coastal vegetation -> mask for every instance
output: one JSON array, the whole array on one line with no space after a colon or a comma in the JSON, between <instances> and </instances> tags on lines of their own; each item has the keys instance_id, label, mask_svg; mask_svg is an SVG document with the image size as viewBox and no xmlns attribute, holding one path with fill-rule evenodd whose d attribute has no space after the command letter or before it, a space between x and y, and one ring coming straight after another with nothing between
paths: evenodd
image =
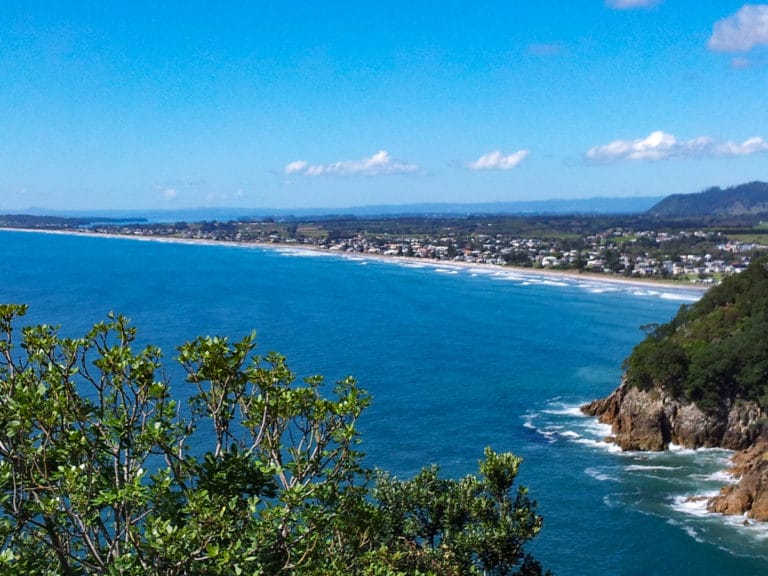
<instances>
[{"instance_id":1,"label":"coastal vegetation","mask_svg":"<svg viewBox=\"0 0 768 576\"><path fill-rule=\"evenodd\" d=\"M710 412L730 406L737 399L757 402L764 410L768 410L768 282L768 258L754 260L744 272L727 278L718 286L712 288L695 304L683 307L669 323L645 327L649 334L634 350L625 362L626 380L630 385L643 390L657 388L674 398L693 402L702 410Z\"/></svg>"},{"instance_id":2,"label":"coastal vegetation","mask_svg":"<svg viewBox=\"0 0 768 576\"><path fill-rule=\"evenodd\" d=\"M351 377L328 389L319 375L299 381L280 354L254 355L255 340L253 334L233 343L223 337L201 337L179 346L176 358L186 376L185 384L168 381L160 349L150 345L138 348L137 331L124 316L111 314L81 338L62 338L57 328L45 325L18 327L27 306L0 304L0 572L7 574L71 575L94 574L134 575L357 574L365 576L508 574L535 575L544 571L523 546L541 530L542 522L525 488L516 482L521 458L487 449L476 474L457 479L442 478L434 465L408 480L365 467L357 424L372 399Z\"/></svg>"}]
</instances>

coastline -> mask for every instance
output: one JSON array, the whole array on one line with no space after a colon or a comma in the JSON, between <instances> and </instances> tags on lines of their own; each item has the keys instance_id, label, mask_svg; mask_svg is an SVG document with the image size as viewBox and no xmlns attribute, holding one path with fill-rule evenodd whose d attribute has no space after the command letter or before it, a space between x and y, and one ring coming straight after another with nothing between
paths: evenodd
<instances>
[{"instance_id":1,"label":"coastline","mask_svg":"<svg viewBox=\"0 0 768 576\"><path fill-rule=\"evenodd\" d=\"M260 248L264 249L316 253L333 257L427 266L439 269L450 269L461 270L478 269L519 275L523 277L537 278L546 278L553 281L566 280L598 284L612 284L626 287L649 288L684 291L692 291L703 294L712 286L692 283L683 284L679 282L654 279L620 277L613 275L565 270L504 266L480 262L448 261L402 256L392 256L372 253L358 252L353 253L333 251L312 245L285 243L240 242L191 238L182 238L152 235L136 235L93 232L70 230L52 230L0 227L0 231L52 234L97 238L122 239L151 242L244 248Z\"/></svg>"},{"instance_id":2,"label":"coastline","mask_svg":"<svg viewBox=\"0 0 768 576\"><path fill-rule=\"evenodd\" d=\"M520 281L509 282L501 281L492 282L485 279L493 274L525 275L544 271L519 270L512 267L486 266L488 271L479 273L477 278L469 278L470 272L461 272L452 278L448 275L434 272L434 268L449 268L441 262L428 260L400 258L383 256L332 252L325 250L317 250L318 256L293 254L283 254L262 252L259 248L291 252L309 252L308 247L288 244L281 245L271 244L267 245L232 243L232 248L245 248L252 251L248 257L249 252L227 248L199 250L168 246L164 249L161 245L145 244L133 244L118 242L93 243L88 240L82 244L75 240L68 241L64 236L37 237L33 236L21 237L12 243L21 247L22 254L24 245L31 246L40 245L40 247L58 244L69 247L74 255L80 250L91 252L101 252L105 254L125 254L128 259L139 249L139 253L143 252L142 245L146 250L145 254L164 254L163 259L171 258L175 255L187 255L191 258L197 258L203 261L214 261L222 259L230 259L239 260L243 258L263 263L261 269L263 274L269 274L270 267L279 270L286 268L290 269L307 267L320 270L322 275L340 273L362 278L370 283L370 279L382 274L394 277L396 282L399 277L405 278L418 277L417 283L423 282L431 286L440 284L461 286L473 290L472 286L486 287L490 285L490 290L505 293L510 292L529 293L537 287L521 287ZM617 478L622 478L629 474L625 472L618 473L619 465L625 460L618 457L604 457L602 449L585 448L579 444L574 444L568 448L558 445L552 449L573 452L580 456L584 450L585 465L581 467L594 466L596 462L612 466L610 470L600 469L605 474L612 474ZM618 492L618 483L610 479L600 481L586 474L584 483L587 487L596 486L595 491L601 489L610 492ZM133 237L116 234L117 239L123 238L154 242L201 244L204 241L174 239ZM614 300L624 301L624 296L608 294L605 298L599 295L594 296L595 308L610 309ZM522 433L530 435L538 450L548 450L546 443L550 439L531 431ZM553 287L547 291L554 299L560 292L567 298L580 291L571 288L562 290ZM591 277L583 278L577 274L570 274L579 282L586 281L608 285L607 279ZM386 305L387 301L369 299L366 308ZM657 465L661 467L665 462L658 463L626 460L627 464ZM526 405L544 410L553 407L540 401L537 405L530 404ZM521 427L519 421L510 417L509 428ZM563 277L563 273L554 272L547 275L556 281ZM605 512L608 505L601 505L602 500L594 499L598 509ZM647 282L640 283L645 290L654 290L656 285L652 286ZM347 258L346 263L333 260L327 256ZM461 262L461 268L481 268L481 266L471 266ZM575 471L576 476L585 476L585 472L580 468ZM421 266L421 268L411 271L403 266ZM718 529L720 525L720 517L712 513L711 518L718 520ZM591 361L591 355L584 355L586 364ZM676 512L672 511L670 515L675 514L674 518L682 522ZM404 289L410 288L407 283L397 287ZM692 496L699 493L692 491L684 494ZM405 264L388 263L393 260L397 260ZM5 237L10 247L12 237ZM218 242L205 242L206 245L216 245ZM546 305L550 303L542 298L541 303ZM367 265L363 263L363 259L372 261ZM459 263L453 263L450 267L459 267ZM645 297L631 300L646 301ZM383 264L373 262L373 260L382 260ZM691 524L698 528L701 524L695 524L692 520ZM615 509L606 514L616 514ZM562 435L557 437L566 439L569 437ZM259 257L261 253L270 258ZM586 438L585 434L577 441ZM103 234L95 234L93 236L103 236ZM591 456L594 451L598 456ZM648 474L657 473L651 470ZM698 508L704 507L703 502ZM32 252L27 258L32 258ZM650 306L657 306L653 302ZM571 347L570 342L565 345ZM652 297L650 301L655 301Z\"/></svg>"}]
</instances>

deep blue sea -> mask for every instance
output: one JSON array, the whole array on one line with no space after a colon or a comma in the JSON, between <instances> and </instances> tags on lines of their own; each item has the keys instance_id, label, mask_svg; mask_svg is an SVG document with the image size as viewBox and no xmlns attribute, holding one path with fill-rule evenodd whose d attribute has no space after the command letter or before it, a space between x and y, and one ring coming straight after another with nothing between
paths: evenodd
<instances>
[{"instance_id":1,"label":"deep blue sea","mask_svg":"<svg viewBox=\"0 0 768 576\"><path fill-rule=\"evenodd\" d=\"M65 335L79 336L110 311L124 313L139 328L141 339L162 347L170 365L178 344L205 333L238 338L256 329L260 353L275 350L285 354L297 375L323 374L331 381L352 374L375 398L361 425L367 462L407 478L428 463L438 463L445 475L457 477L474 471L485 446L523 456L520 481L528 487L544 520L544 529L529 549L557 575L649 575L658 574L745 575L768 573L768 528L706 513L703 503L688 498L716 492L725 481L729 452L676 450L663 454L619 453L601 441L608 430L578 412L579 404L610 393L620 382L622 361L643 335L640 325L669 320L681 304L696 300L698 292L523 275L509 270L454 268L429 262L372 260L269 248L198 245L4 231L0 233L0 302L29 303L28 323L60 324ZM179 371L169 370L170 377L182 387Z\"/></svg>"}]
</instances>

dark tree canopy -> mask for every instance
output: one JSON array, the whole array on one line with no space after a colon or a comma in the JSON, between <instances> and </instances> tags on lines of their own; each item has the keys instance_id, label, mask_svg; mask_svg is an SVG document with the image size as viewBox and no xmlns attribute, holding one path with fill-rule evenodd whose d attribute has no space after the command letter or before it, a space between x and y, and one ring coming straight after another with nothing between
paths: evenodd
<instances>
[{"instance_id":1,"label":"dark tree canopy","mask_svg":"<svg viewBox=\"0 0 768 576\"><path fill-rule=\"evenodd\" d=\"M628 384L644 389L659 387L675 397L693 401L703 410L712 411L725 406L738 398L760 402L764 409L768 409L768 259L762 258L753 261L744 272L728 277L719 285L712 288L694 305L682 307L672 321L663 325L646 327L649 334L633 351L625 362Z\"/></svg>"},{"instance_id":2,"label":"dark tree canopy","mask_svg":"<svg viewBox=\"0 0 768 576\"><path fill-rule=\"evenodd\" d=\"M136 331L123 316L111 315L80 339L61 338L53 326L15 326L27 307L0 304L0 573L12 575L239 575L278 574L392 576L408 575L541 574L543 569L523 548L541 530L541 520L524 487L514 485L521 458L487 449L478 474L456 480L441 478L435 466L406 481L364 467L356 424L371 399L351 377L336 383L329 392L319 375L298 382L281 355L254 356L254 335L231 344L226 338L198 338L179 347L177 356L192 389L189 402L175 401L171 384L163 377L162 352L151 345L135 351Z\"/></svg>"}]
</instances>

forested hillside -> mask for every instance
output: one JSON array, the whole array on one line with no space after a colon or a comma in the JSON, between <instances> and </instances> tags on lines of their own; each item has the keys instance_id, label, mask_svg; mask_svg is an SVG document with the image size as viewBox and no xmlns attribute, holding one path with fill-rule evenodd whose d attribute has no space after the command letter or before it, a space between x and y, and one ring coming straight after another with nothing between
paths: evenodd
<instances>
[{"instance_id":1,"label":"forested hillside","mask_svg":"<svg viewBox=\"0 0 768 576\"><path fill-rule=\"evenodd\" d=\"M667 197L651 208L648 213L656 217L669 218L710 217L724 217L768 214L768 183L756 181L723 189L718 187L713 187L698 193L690 194L675 194Z\"/></svg>"},{"instance_id":2,"label":"forested hillside","mask_svg":"<svg viewBox=\"0 0 768 576\"><path fill-rule=\"evenodd\" d=\"M644 327L648 333L646 339L637 346L625 362L626 378L629 385L644 390L658 388L674 398L694 402L703 410L710 412L727 407L735 398L758 401L764 410L768 409L768 259L763 258L752 262L744 272L725 279L722 284L709 290L700 301L689 307L683 306L670 323Z\"/></svg>"}]
</instances>

